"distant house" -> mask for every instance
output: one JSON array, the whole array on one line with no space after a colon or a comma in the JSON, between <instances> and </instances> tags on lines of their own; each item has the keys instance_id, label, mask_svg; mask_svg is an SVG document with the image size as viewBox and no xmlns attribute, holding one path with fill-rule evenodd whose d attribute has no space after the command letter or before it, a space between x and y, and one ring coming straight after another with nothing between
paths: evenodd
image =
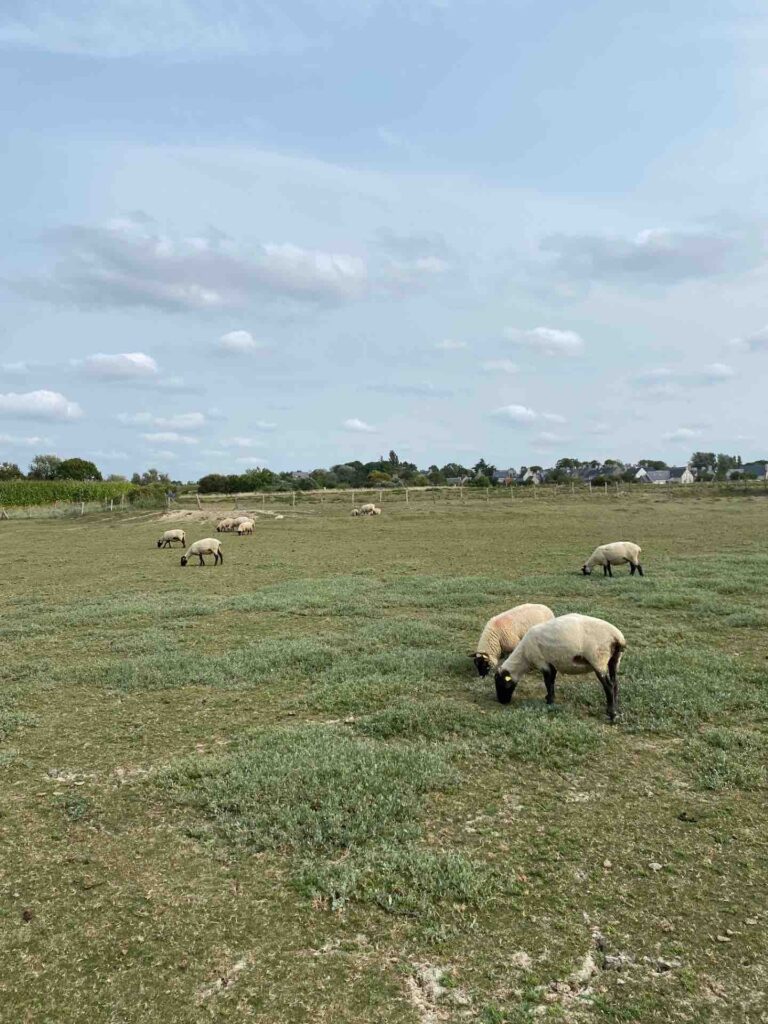
<instances>
[{"instance_id":1,"label":"distant house","mask_svg":"<svg viewBox=\"0 0 768 1024\"><path fill-rule=\"evenodd\" d=\"M768 480L768 460L758 460L756 461L742 465L737 471L750 478L764 480Z\"/></svg>"},{"instance_id":2,"label":"distant house","mask_svg":"<svg viewBox=\"0 0 768 1024\"><path fill-rule=\"evenodd\" d=\"M661 470L648 470L641 468L636 474L635 479L642 482L660 485L673 483L680 484L690 484L695 482L695 478L689 466L684 467L673 467Z\"/></svg>"},{"instance_id":3,"label":"distant house","mask_svg":"<svg viewBox=\"0 0 768 1024\"><path fill-rule=\"evenodd\" d=\"M528 484L539 485L543 483L544 479L544 474L537 470L533 470L526 468L517 473L514 479L517 485Z\"/></svg>"},{"instance_id":4,"label":"distant house","mask_svg":"<svg viewBox=\"0 0 768 1024\"><path fill-rule=\"evenodd\" d=\"M468 476L460 476L458 477L450 477L446 478L446 483L451 486L462 486L468 483L472 479Z\"/></svg>"},{"instance_id":5,"label":"distant house","mask_svg":"<svg viewBox=\"0 0 768 1024\"><path fill-rule=\"evenodd\" d=\"M496 470L493 474L493 479L496 484L508 486L516 481L517 473L513 468L503 470Z\"/></svg>"}]
</instances>

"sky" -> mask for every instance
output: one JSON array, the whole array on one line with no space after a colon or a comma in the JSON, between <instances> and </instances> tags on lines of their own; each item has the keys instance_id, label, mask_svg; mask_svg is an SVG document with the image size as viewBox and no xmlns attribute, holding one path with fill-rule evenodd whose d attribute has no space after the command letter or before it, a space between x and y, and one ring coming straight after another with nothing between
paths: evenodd
<instances>
[{"instance_id":1,"label":"sky","mask_svg":"<svg viewBox=\"0 0 768 1024\"><path fill-rule=\"evenodd\" d=\"M39 451L94 459L105 474L157 468L180 480L263 465L276 470L306 469L395 452L420 466L485 459L500 467L552 463L558 458L660 458L679 465L698 448L768 458L764 385L768 359L768 195L765 184L768 13L754 0L647 0L640 6L603 0L112 0L6 0L0 12L0 83L5 197L0 245L0 458L26 466Z\"/></svg>"}]
</instances>

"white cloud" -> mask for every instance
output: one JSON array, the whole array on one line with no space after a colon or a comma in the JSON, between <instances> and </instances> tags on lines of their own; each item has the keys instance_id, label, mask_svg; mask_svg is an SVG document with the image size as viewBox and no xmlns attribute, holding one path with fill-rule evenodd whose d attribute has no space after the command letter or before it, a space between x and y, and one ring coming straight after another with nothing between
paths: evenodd
<instances>
[{"instance_id":1,"label":"white cloud","mask_svg":"<svg viewBox=\"0 0 768 1024\"><path fill-rule=\"evenodd\" d=\"M567 422L566 418L560 414L548 413L542 413L541 416L542 419L549 422L554 423L562 424Z\"/></svg>"},{"instance_id":2,"label":"white cloud","mask_svg":"<svg viewBox=\"0 0 768 1024\"><path fill-rule=\"evenodd\" d=\"M370 425L364 421L358 418L350 418L345 420L342 426L346 430L353 432L372 433L376 432L376 428Z\"/></svg>"},{"instance_id":3,"label":"white cloud","mask_svg":"<svg viewBox=\"0 0 768 1024\"><path fill-rule=\"evenodd\" d=\"M534 442L538 447L545 448L553 447L570 442L570 438L546 431L542 431L533 438Z\"/></svg>"},{"instance_id":4,"label":"white cloud","mask_svg":"<svg viewBox=\"0 0 768 1024\"><path fill-rule=\"evenodd\" d=\"M727 364L717 362L705 365L698 369L677 370L669 367L659 367L640 373L634 378L633 385L641 387L644 398L667 399L675 399L684 395L688 389L714 386L733 379L736 375L735 370Z\"/></svg>"},{"instance_id":5,"label":"white cloud","mask_svg":"<svg viewBox=\"0 0 768 1024\"><path fill-rule=\"evenodd\" d=\"M767 326L747 336L732 339L728 344L738 351L759 352L768 350L768 326Z\"/></svg>"},{"instance_id":6,"label":"white cloud","mask_svg":"<svg viewBox=\"0 0 768 1024\"><path fill-rule=\"evenodd\" d=\"M513 343L517 345L530 348L549 356L577 356L583 353L584 347L584 341L578 333L568 330L562 330L546 327L538 327L528 330L513 328L506 328L503 335Z\"/></svg>"},{"instance_id":7,"label":"white cloud","mask_svg":"<svg viewBox=\"0 0 768 1024\"><path fill-rule=\"evenodd\" d=\"M156 416L148 412L141 412L133 414L121 413L117 415L118 421L125 425L133 425L150 427L169 430L195 430L204 428L207 424L206 416L200 412L193 412L177 414L166 417Z\"/></svg>"},{"instance_id":8,"label":"white cloud","mask_svg":"<svg viewBox=\"0 0 768 1024\"><path fill-rule=\"evenodd\" d=\"M433 344L434 349L441 351L454 351L466 349L468 348L467 343L462 341L450 339L444 339Z\"/></svg>"},{"instance_id":9,"label":"white cloud","mask_svg":"<svg viewBox=\"0 0 768 1024\"><path fill-rule=\"evenodd\" d=\"M497 418L507 420L511 422L525 424L532 423L538 418L538 414L533 410L525 406L516 404L512 404L494 410L491 415Z\"/></svg>"},{"instance_id":10,"label":"white cloud","mask_svg":"<svg viewBox=\"0 0 768 1024\"><path fill-rule=\"evenodd\" d=\"M8 445L12 447L34 447L42 445L49 445L53 442L48 438L35 436L22 437L4 434L0 434L0 444Z\"/></svg>"},{"instance_id":11,"label":"white cloud","mask_svg":"<svg viewBox=\"0 0 768 1024\"><path fill-rule=\"evenodd\" d=\"M240 436L236 436L231 438L222 440L220 443L224 446L228 447L241 448L259 447L265 444L265 441L255 440L249 437Z\"/></svg>"},{"instance_id":12,"label":"white cloud","mask_svg":"<svg viewBox=\"0 0 768 1024\"><path fill-rule=\"evenodd\" d=\"M672 442L683 442L695 439L701 437L701 431L697 429L686 427L680 427L673 431L664 435L664 440Z\"/></svg>"},{"instance_id":13,"label":"white cloud","mask_svg":"<svg viewBox=\"0 0 768 1024\"><path fill-rule=\"evenodd\" d=\"M106 380L120 380L151 379L158 375L159 369L155 360L150 356L140 352L110 354L98 353L87 357L83 361L85 372L94 377Z\"/></svg>"},{"instance_id":14,"label":"white cloud","mask_svg":"<svg viewBox=\"0 0 768 1024\"><path fill-rule=\"evenodd\" d=\"M27 361L19 361L3 364L0 368L4 373L11 374L26 375L31 371L32 367Z\"/></svg>"},{"instance_id":15,"label":"white cloud","mask_svg":"<svg viewBox=\"0 0 768 1024\"><path fill-rule=\"evenodd\" d=\"M82 410L78 404L67 399L60 393L47 390L37 390L26 393L12 393L0 394L0 415L22 418L69 421L77 419L83 415Z\"/></svg>"},{"instance_id":16,"label":"white cloud","mask_svg":"<svg viewBox=\"0 0 768 1024\"><path fill-rule=\"evenodd\" d=\"M192 437L174 432L168 431L164 432L143 433L141 436L147 442L161 444L169 444L171 443L189 445L195 445L199 443L197 438Z\"/></svg>"},{"instance_id":17,"label":"white cloud","mask_svg":"<svg viewBox=\"0 0 768 1024\"><path fill-rule=\"evenodd\" d=\"M221 335L214 343L215 347L219 352L227 354L247 354L266 347L263 343L257 342L249 331L245 330L234 330Z\"/></svg>"},{"instance_id":18,"label":"white cloud","mask_svg":"<svg viewBox=\"0 0 768 1024\"><path fill-rule=\"evenodd\" d=\"M611 430L610 424L602 422L596 422L587 426L586 433L591 435L598 436L608 434Z\"/></svg>"},{"instance_id":19,"label":"white cloud","mask_svg":"<svg viewBox=\"0 0 768 1024\"><path fill-rule=\"evenodd\" d=\"M481 364L482 369L488 372L498 372L510 375L516 374L519 370L518 365L508 359L487 360Z\"/></svg>"},{"instance_id":20,"label":"white cloud","mask_svg":"<svg viewBox=\"0 0 768 1024\"><path fill-rule=\"evenodd\" d=\"M251 466L254 468L261 468L265 467L263 456L254 455L235 458L235 462L240 465Z\"/></svg>"},{"instance_id":21,"label":"white cloud","mask_svg":"<svg viewBox=\"0 0 768 1024\"><path fill-rule=\"evenodd\" d=\"M673 284L688 279L709 277L732 271L743 270L758 265L764 257L763 229L753 224L736 224L716 229L709 226L688 230L679 230L662 227L642 230L632 237L585 235L578 236L554 235L543 240L541 250L553 254L556 269L570 278L601 280L622 279L659 284Z\"/></svg>"},{"instance_id":22,"label":"white cloud","mask_svg":"<svg viewBox=\"0 0 768 1024\"><path fill-rule=\"evenodd\" d=\"M735 376L735 371L731 366L718 362L708 364L703 367L700 375L706 381L715 382L732 378Z\"/></svg>"},{"instance_id":23,"label":"white cloud","mask_svg":"<svg viewBox=\"0 0 768 1024\"><path fill-rule=\"evenodd\" d=\"M177 453L170 450L162 450L154 449L148 453L151 458L163 459L169 461L177 459Z\"/></svg>"},{"instance_id":24,"label":"white cloud","mask_svg":"<svg viewBox=\"0 0 768 1024\"><path fill-rule=\"evenodd\" d=\"M166 312L232 310L252 305L257 299L332 304L359 298L368 286L367 264L360 256L306 249L291 243L267 243L251 247L240 247L221 232L211 228L205 236L172 237L159 231L153 219L144 214L134 214L98 227L78 225L57 229L46 236L60 256L50 275L15 282L19 289L35 298L59 304L71 304L87 308L152 308Z\"/></svg>"}]
</instances>

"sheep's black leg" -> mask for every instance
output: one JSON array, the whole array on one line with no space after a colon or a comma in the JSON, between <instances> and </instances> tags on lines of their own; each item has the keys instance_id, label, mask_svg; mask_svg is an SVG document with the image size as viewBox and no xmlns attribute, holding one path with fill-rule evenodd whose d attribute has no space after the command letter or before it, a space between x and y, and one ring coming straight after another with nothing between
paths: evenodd
<instances>
[{"instance_id":1,"label":"sheep's black leg","mask_svg":"<svg viewBox=\"0 0 768 1024\"><path fill-rule=\"evenodd\" d=\"M638 561L637 566L637 570L639 574L642 577L644 575L642 566Z\"/></svg>"},{"instance_id":2,"label":"sheep's black leg","mask_svg":"<svg viewBox=\"0 0 768 1024\"><path fill-rule=\"evenodd\" d=\"M199 553L199 566L203 566L205 565L203 555Z\"/></svg>"},{"instance_id":3,"label":"sheep's black leg","mask_svg":"<svg viewBox=\"0 0 768 1024\"><path fill-rule=\"evenodd\" d=\"M636 571L637 567L634 563L630 563L630 575L634 575Z\"/></svg>"},{"instance_id":4,"label":"sheep's black leg","mask_svg":"<svg viewBox=\"0 0 768 1024\"><path fill-rule=\"evenodd\" d=\"M607 566L607 575L612 578L612 568L610 563L608 563Z\"/></svg>"},{"instance_id":5,"label":"sheep's black leg","mask_svg":"<svg viewBox=\"0 0 768 1024\"><path fill-rule=\"evenodd\" d=\"M545 669L543 671L543 676L546 689L546 702L548 706L554 705L555 699L555 682L557 671L551 664Z\"/></svg>"},{"instance_id":6,"label":"sheep's black leg","mask_svg":"<svg viewBox=\"0 0 768 1024\"><path fill-rule=\"evenodd\" d=\"M608 566L604 564L603 567L603 571L604 577L608 575Z\"/></svg>"},{"instance_id":7,"label":"sheep's black leg","mask_svg":"<svg viewBox=\"0 0 768 1024\"><path fill-rule=\"evenodd\" d=\"M223 564L223 552L221 551L218 552L219 558L219 563L222 564Z\"/></svg>"},{"instance_id":8,"label":"sheep's black leg","mask_svg":"<svg viewBox=\"0 0 768 1024\"><path fill-rule=\"evenodd\" d=\"M606 699L606 708L608 717L611 722L615 721L616 713L615 698L618 692L617 684L613 683L608 674L595 672L603 688Z\"/></svg>"}]
</instances>

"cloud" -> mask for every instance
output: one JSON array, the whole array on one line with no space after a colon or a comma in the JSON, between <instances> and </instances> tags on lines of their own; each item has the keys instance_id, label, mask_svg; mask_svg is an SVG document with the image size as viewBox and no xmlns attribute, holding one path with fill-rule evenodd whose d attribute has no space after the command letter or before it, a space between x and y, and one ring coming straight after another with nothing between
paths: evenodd
<instances>
[{"instance_id":1,"label":"cloud","mask_svg":"<svg viewBox=\"0 0 768 1024\"><path fill-rule=\"evenodd\" d=\"M130 426L137 425L172 430L194 430L204 428L207 424L206 416L200 412L192 412L172 415L167 417L158 417L146 411L133 414L121 413L117 415L118 421L124 425Z\"/></svg>"},{"instance_id":2,"label":"cloud","mask_svg":"<svg viewBox=\"0 0 768 1024\"><path fill-rule=\"evenodd\" d=\"M664 435L664 440L672 442L685 442L701 437L701 431L697 429L688 427L680 427L675 430Z\"/></svg>"},{"instance_id":3,"label":"cloud","mask_svg":"<svg viewBox=\"0 0 768 1024\"><path fill-rule=\"evenodd\" d=\"M768 351L768 326L767 326L747 336L732 339L728 344L733 348L740 351L753 352L757 352Z\"/></svg>"},{"instance_id":4,"label":"cloud","mask_svg":"<svg viewBox=\"0 0 768 1024\"><path fill-rule=\"evenodd\" d=\"M254 468L264 468L265 464L263 456L253 455L235 458L235 462L242 465L251 466Z\"/></svg>"},{"instance_id":5,"label":"cloud","mask_svg":"<svg viewBox=\"0 0 768 1024\"><path fill-rule=\"evenodd\" d=\"M255 440L249 437L238 436L223 440L219 443L226 447L246 448L263 446L266 442L259 440Z\"/></svg>"},{"instance_id":6,"label":"cloud","mask_svg":"<svg viewBox=\"0 0 768 1024\"><path fill-rule=\"evenodd\" d=\"M612 429L610 424L603 422L597 422L589 425L586 429L586 433L595 436L601 436L610 433L611 429Z\"/></svg>"},{"instance_id":7,"label":"cloud","mask_svg":"<svg viewBox=\"0 0 768 1024\"><path fill-rule=\"evenodd\" d=\"M526 406L516 404L512 404L495 409L491 414L495 418L522 425L528 425L538 421L557 423L566 423L566 418L558 414L538 412Z\"/></svg>"},{"instance_id":8,"label":"cloud","mask_svg":"<svg viewBox=\"0 0 768 1024\"><path fill-rule=\"evenodd\" d=\"M144 440L154 444L172 444L170 443L189 445L197 445L199 442L197 438L171 431L161 432L144 433L140 435Z\"/></svg>"},{"instance_id":9,"label":"cloud","mask_svg":"<svg viewBox=\"0 0 768 1024\"><path fill-rule=\"evenodd\" d=\"M159 372L158 365L152 357L140 352L109 354L97 353L87 357L81 362L87 375L104 380L140 380L155 378Z\"/></svg>"},{"instance_id":10,"label":"cloud","mask_svg":"<svg viewBox=\"0 0 768 1024\"><path fill-rule=\"evenodd\" d=\"M578 333L568 330L562 330L546 327L538 327L530 330L523 330L516 328L507 328L503 333L506 338L516 345L533 349L549 356L577 356L583 353L584 347L584 341Z\"/></svg>"},{"instance_id":11,"label":"cloud","mask_svg":"<svg viewBox=\"0 0 768 1024\"><path fill-rule=\"evenodd\" d=\"M366 264L360 256L305 249L291 243L265 243L249 249L242 248L214 228L201 236L174 237L160 232L149 216L139 213L96 227L72 225L49 232L47 239L59 257L51 275L15 282L18 289L37 299L89 309L146 308L169 312L225 311L246 307L258 300L282 300L318 304L339 304L363 295L368 285Z\"/></svg>"},{"instance_id":12,"label":"cloud","mask_svg":"<svg viewBox=\"0 0 768 1024\"><path fill-rule=\"evenodd\" d=\"M546 431L543 431L534 436L533 440L536 446L542 448L549 448L568 443L572 440L570 438Z\"/></svg>"},{"instance_id":13,"label":"cloud","mask_svg":"<svg viewBox=\"0 0 768 1024\"><path fill-rule=\"evenodd\" d=\"M31 364L25 361L19 361L3 364L0 368L4 373L11 374L25 375L31 372L34 364Z\"/></svg>"},{"instance_id":14,"label":"cloud","mask_svg":"<svg viewBox=\"0 0 768 1024\"><path fill-rule=\"evenodd\" d=\"M78 404L69 400L60 393L48 390L37 390L25 393L12 393L0 394L0 416L46 420L72 421L80 418L83 414L82 410Z\"/></svg>"},{"instance_id":15,"label":"cloud","mask_svg":"<svg viewBox=\"0 0 768 1024\"><path fill-rule=\"evenodd\" d=\"M364 421L358 418L351 418L344 421L342 425L345 430L353 432L368 433L372 433L377 432L376 428L370 425Z\"/></svg>"},{"instance_id":16,"label":"cloud","mask_svg":"<svg viewBox=\"0 0 768 1024\"><path fill-rule=\"evenodd\" d=\"M511 404L495 410L490 414L497 418L507 420L514 423L527 424L534 422L538 418L538 414L533 410L523 405Z\"/></svg>"},{"instance_id":17,"label":"cloud","mask_svg":"<svg viewBox=\"0 0 768 1024\"><path fill-rule=\"evenodd\" d=\"M468 348L468 346L466 342L451 339L445 339L435 343L433 347L439 351L451 351L464 350Z\"/></svg>"},{"instance_id":18,"label":"cloud","mask_svg":"<svg viewBox=\"0 0 768 1024\"><path fill-rule=\"evenodd\" d=\"M519 371L519 366L508 359L499 359L486 361L481 364L481 368L488 372L498 372L510 375L515 374Z\"/></svg>"},{"instance_id":19,"label":"cloud","mask_svg":"<svg viewBox=\"0 0 768 1024\"><path fill-rule=\"evenodd\" d=\"M35 436L29 436L23 437L4 434L0 434L0 444L7 445L13 447L36 447L42 445L49 445L53 442L48 438Z\"/></svg>"},{"instance_id":20,"label":"cloud","mask_svg":"<svg viewBox=\"0 0 768 1024\"><path fill-rule=\"evenodd\" d=\"M228 354L248 354L266 346L256 341L251 333L246 330L233 330L222 335L213 343L218 352Z\"/></svg>"},{"instance_id":21,"label":"cloud","mask_svg":"<svg viewBox=\"0 0 768 1024\"><path fill-rule=\"evenodd\" d=\"M641 387L644 398L673 399L681 397L689 389L714 386L732 379L736 376L735 370L727 364L717 362L705 365L697 370L678 370L668 367L659 367L637 374L633 381L633 386Z\"/></svg>"},{"instance_id":22,"label":"cloud","mask_svg":"<svg viewBox=\"0 0 768 1024\"><path fill-rule=\"evenodd\" d=\"M429 382L423 383L401 383L368 385L367 390L380 393L396 394L426 398L442 398L449 397L454 394L453 390L436 386Z\"/></svg>"},{"instance_id":23,"label":"cloud","mask_svg":"<svg viewBox=\"0 0 768 1024\"><path fill-rule=\"evenodd\" d=\"M598 280L634 280L657 284L674 284L687 279L704 278L755 266L762 261L764 249L760 231L751 225L746 227L736 226L719 228L705 227L689 230L677 230L664 227L643 230L631 237L591 235L570 236L561 234L546 237L541 244L541 250L553 256L555 268L567 277Z\"/></svg>"}]
</instances>

